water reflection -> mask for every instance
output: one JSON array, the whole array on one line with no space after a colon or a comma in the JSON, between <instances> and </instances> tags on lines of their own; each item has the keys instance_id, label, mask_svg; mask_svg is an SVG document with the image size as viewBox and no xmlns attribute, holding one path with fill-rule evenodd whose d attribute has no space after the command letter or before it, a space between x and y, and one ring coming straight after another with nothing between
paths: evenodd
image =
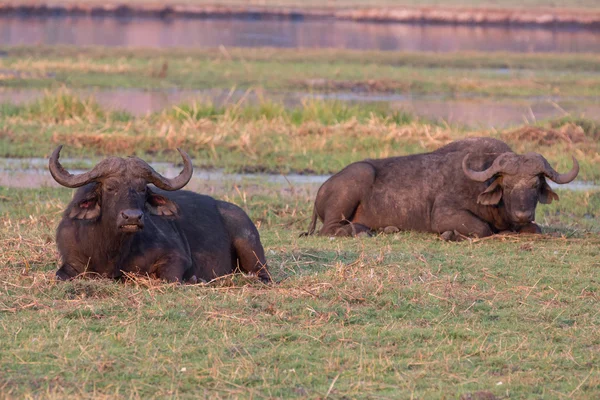
<instances>
[{"instance_id":1,"label":"water reflection","mask_svg":"<svg viewBox=\"0 0 600 400\"><path fill-rule=\"evenodd\" d=\"M376 23L329 20L313 21L218 19L185 19L165 20L149 18L52 17L40 18L3 17L0 21L0 40L2 45L88 45L163 48L174 47L194 47L199 48L216 47L220 45L238 47L335 48L410 51L434 51L438 52L469 51L553 52L600 52L600 36L596 31L570 29L520 28L497 27Z\"/></svg>"}]
</instances>

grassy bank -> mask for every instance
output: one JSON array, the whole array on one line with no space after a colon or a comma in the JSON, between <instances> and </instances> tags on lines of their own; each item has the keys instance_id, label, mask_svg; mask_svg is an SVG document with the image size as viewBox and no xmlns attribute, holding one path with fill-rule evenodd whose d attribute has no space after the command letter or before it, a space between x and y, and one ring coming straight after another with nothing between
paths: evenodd
<instances>
[{"instance_id":1,"label":"grassy bank","mask_svg":"<svg viewBox=\"0 0 600 400\"><path fill-rule=\"evenodd\" d=\"M143 117L134 117L126 113L103 110L91 99L83 100L63 91L48 96L28 105L20 106L6 104L0 107L0 157L47 157L56 145L65 144L64 157L94 157L110 155L137 155L149 160L174 162L174 147L182 147L193 156L197 167L218 167L237 172L300 173L334 173L351 162L369 158L379 158L428 151L454 140L469 136L493 136L505 140L518 152L535 151L543 154L557 170L570 170L571 154L575 155L581 163L580 180L600 180L598 162L600 129L594 121L571 119L556 120L536 126L504 131L469 131L441 124L418 120L410 115L392 110L381 104L360 105L312 100L295 109L288 109L277 103L266 102L255 105L233 104L222 108L209 104L187 104Z\"/></svg>"},{"instance_id":2,"label":"grassy bank","mask_svg":"<svg viewBox=\"0 0 600 400\"><path fill-rule=\"evenodd\" d=\"M150 89L183 88L190 89L259 87L271 90L348 91L354 90L372 92L427 94L451 96L470 96L474 95L504 97L537 96L598 96L600 92L600 56L591 54L549 54L457 53L445 54L421 53L365 52L338 50L284 50L262 49L178 50L132 50L101 48L76 48L48 47L44 48L5 48L6 56L0 59L0 68L5 69L0 77L3 86L19 88L53 88L65 86L71 88L143 88Z\"/></svg>"},{"instance_id":3,"label":"grassy bank","mask_svg":"<svg viewBox=\"0 0 600 400\"><path fill-rule=\"evenodd\" d=\"M285 190L231 183L214 196L241 204L258 224L276 285L268 286L238 276L205 286L172 286L141 279L123 283L93 280L58 283L52 279L58 261L53 236L61 212L73 191L66 189L11 190L0 188L0 333L0 396L60 398L168 397L345 398L474 398L478 399L523 398L596 398L600 389L598 365L598 292L600 192L559 192L561 201L539 208L537 218L549 236L501 237L473 242L445 243L433 235L406 233L363 239L296 238L306 226L313 200L301 186Z\"/></svg>"}]
</instances>

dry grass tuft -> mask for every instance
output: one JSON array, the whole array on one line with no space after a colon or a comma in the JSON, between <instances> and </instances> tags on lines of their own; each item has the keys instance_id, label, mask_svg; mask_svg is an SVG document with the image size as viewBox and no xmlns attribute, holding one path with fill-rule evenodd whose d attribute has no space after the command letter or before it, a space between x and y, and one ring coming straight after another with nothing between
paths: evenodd
<instances>
[{"instance_id":1,"label":"dry grass tuft","mask_svg":"<svg viewBox=\"0 0 600 400\"><path fill-rule=\"evenodd\" d=\"M527 126L511 131L507 132L502 135L506 140L520 142L532 142L541 146L549 146L557 144L566 144L569 148L574 144L588 142L592 139L587 137L584 129L580 126L573 123L567 123L557 128L547 128L536 126Z\"/></svg>"}]
</instances>

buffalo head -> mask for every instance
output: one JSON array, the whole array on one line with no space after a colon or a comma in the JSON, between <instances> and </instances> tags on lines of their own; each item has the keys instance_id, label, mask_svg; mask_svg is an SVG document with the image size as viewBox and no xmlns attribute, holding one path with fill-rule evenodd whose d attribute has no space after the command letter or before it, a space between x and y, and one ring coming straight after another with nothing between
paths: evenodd
<instances>
[{"instance_id":1,"label":"buffalo head","mask_svg":"<svg viewBox=\"0 0 600 400\"><path fill-rule=\"evenodd\" d=\"M550 187L544 178L548 178L558 184L565 184L575 179L579 171L578 161L573 156L573 167L569 172L561 174L554 170L542 155L535 153L529 153L522 155L518 155L512 152L501 153L495 160L490 167L482 171L475 171L469 168L467 163L470 153L465 156L462 163L462 167L465 174L469 179L479 182L491 181L486 190L479 194L477 202L483 205L497 205L502 201L511 224L515 226L522 226L534 221L537 202L548 204L554 200L558 200L558 196Z\"/></svg>"},{"instance_id":2,"label":"buffalo head","mask_svg":"<svg viewBox=\"0 0 600 400\"><path fill-rule=\"evenodd\" d=\"M90 184L89 188L68 211L67 217L74 219L95 221L101 220L106 224L113 225L119 232L128 233L135 233L144 228L144 214L147 212L154 215L175 216L179 213L175 203L165 197L153 192L147 185L151 183L164 190L172 191L180 189L188 183L191 178L193 169L190 157L183 151L178 149L183 159L184 166L182 172L176 177L171 179L163 177L145 162L137 157L120 158L116 157L110 157L100 162L90 171L76 175L70 174L60 163L58 159L62 146L58 146L53 152L49 162L49 169L53 178L60 184L66 187L75 188Z\"/></svg>"}]
</instances>

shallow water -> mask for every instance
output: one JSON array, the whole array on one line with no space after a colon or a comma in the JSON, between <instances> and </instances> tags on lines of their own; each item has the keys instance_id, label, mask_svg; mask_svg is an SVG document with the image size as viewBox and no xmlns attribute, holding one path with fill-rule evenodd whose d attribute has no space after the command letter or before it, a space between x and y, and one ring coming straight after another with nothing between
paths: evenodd
<instances>
[{"instance_id":1,"label":"shallow water","mask_svg":"<svg viewBox=\"0 0 600 400\"><path fill-rule=\"evenodd\" d=\"M600 52L600 35L594 30L438 25L357 22L336 20L308 21L231 19L184 19L164 20L151 18L25 17L2 17L0 21L0 43L5 46L20 45L54 45L139 47L156 48L183 47L191 48L230 47L334 48L409 51L432 51L437 52L470 51L550 52Z\"/></svg>"},{"instance_id":2,"label":"shallow water","mask_svg":"<svg viewBox=\"0 0 600 400\"><path fill-rule=\"evenodd\" d=\"M393 109L406 111L420 117L475 128L503 128L567 115L595 117L600 114L600 99L581 97L540 97L513 99L499 99L475 97L467 98L448 98L428 95L418 96L398 94L376 94L345 92L320 94L263 92L259 94L252 92L224 90L220 89L194 90L177 89L171 90L110 89L106 90L79 90L74 93L83 97L93 96L102 107L114 110L124 110L138 117L184 103L209 101L217 105L236 103L241 99L250 104L266 100L270 100L281 103L288 107L300 107L304 99L311 98L338 100L352 103L385 102ZM0 103L24 104L44 96L45 91L34 89L0 89Z\"/></svg>"},{"instance_id":3,"label":"shallow water","mask_svg":"<svg viewBox=\"0 0 600 400\"><path fill-rule=\"evenodd\" d=\"M226 173L221 169L195 169L192 179L185 189L194 190L204 189L211 187L237 183L269 185L285 187L293 187L297 185L308 186L319 185L329 178L329 175L309 175L291 174L283 175L250 173L246 174ZM54 180L47 169L48 160L39 158L27 159L10 159L2 158L0 162L0 186L22 188L61 187ZM149 163L153 168L165 176L172 177L180 173L181 167L166 163ZM65 165L76 160L66 159L60 159ZM73 174L84 172L83 170L69 169Z\"/></svg>"},{"instance_id":4,"label":"shallow water","mask_svg":"<svg viewBox=\"0 0 600 400\"><path fill-rule=\"evenodd\" d=\"M239 183L260 184L286 187L303 186L311 186L318 187L332 175L316 175L290 174L283 175L256 173L248 173L242 174L225 172L221 169L201 169L195 168L192 179L186 188L193 190L224 184ZM44 158L14 159L7 158L0 158L0 186L23 188L54 187L61 187L53 179L47 169L48 160ZM555 189L577 191L585 191L600 190L600 185L594 183L579 181L575 181L568 184L559 185L549 181L550 186ZM149 164L157 171L167 177L172 177L180 174L181 168L170 163L158 162ZM66 165L75 162L93 167L93 162L65 158L60 160ZM68 169L73 174L84 172L84 170Z\"/></svg>"}]
</instances>

